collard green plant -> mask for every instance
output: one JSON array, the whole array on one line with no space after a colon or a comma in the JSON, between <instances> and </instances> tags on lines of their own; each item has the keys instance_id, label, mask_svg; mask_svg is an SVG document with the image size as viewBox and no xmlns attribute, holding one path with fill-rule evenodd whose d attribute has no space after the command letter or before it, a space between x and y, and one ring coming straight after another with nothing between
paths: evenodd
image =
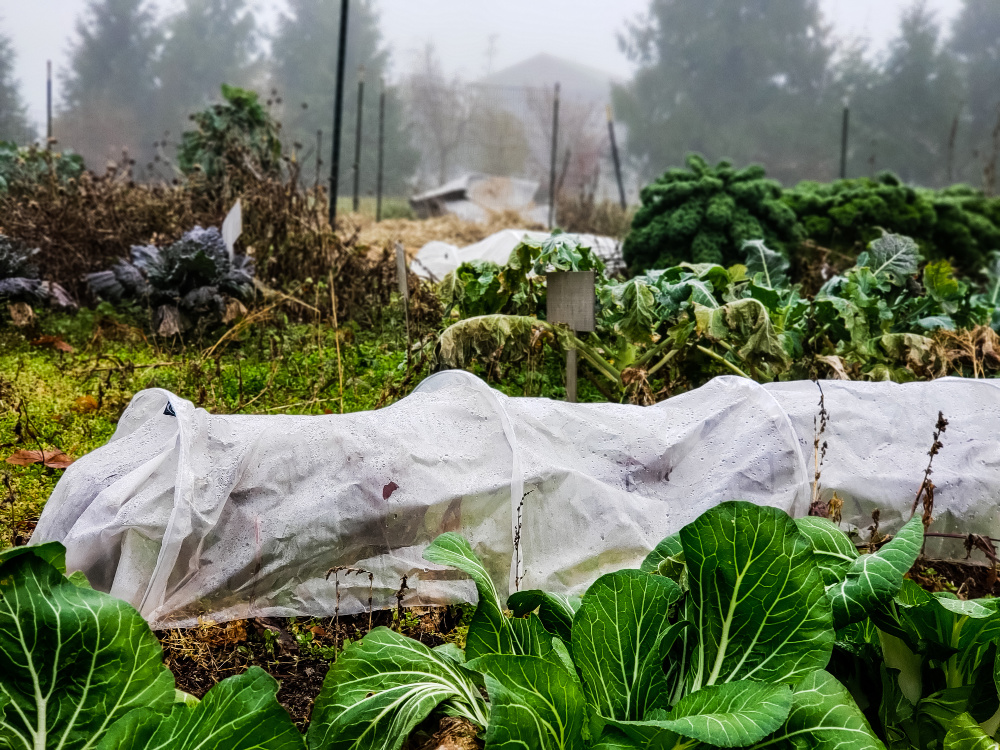
<instances>
[{"instance_id":1,"label":"collard green plant","mask_svg":"<svg viewBox=\"0 0 1000 750\"><path fill-rule=\"evenodd\" d=\"M720 504L656 547L639 570L623 570L601 576L579 600L532 590L512 594L505 612L495 585L466 540L453 533L443 534L426 551L428 561L457 568L471 577L481 597L467 635L468 661L452 660L473 682L482 679L489 696L488 717L470 718L484 728L487 748L606 749L732 747L789 750L804 748L886 750L846 687L826 671L836 637L830 591L846 581L861 559L844 534L828 522L793 521L782 511L741 502ZM324 686L325 697L341 690L342 700L319 702L310 732L324 739L313 747L359 748L356 730L336 717L361 716L363 705L379 705L378 721L392 733L376 747L398 748L417 721L434 708L432 698L416 712L416 700L391 701L396 682L430 670L444 658L426 649L399 668L373 650L370 664L363 664L365 649L353 647L351 667L334 666ZM904 577L894 550L882 550L892 565L869 564L884 581L852 579L860 595L874 607L888 608ZM900 544L911 544L914 527L922 537L920 518L899 533ZM375 631L361 640L380 644L386 636Z\"/></svg>"},{"instance_id":2,"label":"collard green plant","mask_svg":"<svg viewBox=\"0 0 1000 750\"><path fill-rule=\"evenodd\" d=\"M19 147L14 143L0 140L0 193L15 193L33 188L39 184L50 180L62 184L79 177L84 171L84 162L81 156L70 151L62 152L54 152L37 146Z\"/></svg>"},{"instance_id":3,"label":"collard green plant","mask_svg":"<svg viewBox=\"0 0 1000 750\"><path fill-rule=\"evenodd\" d=\"M32 258L39 250L26 247L22 244L0 233L0 302L22 302L30 304L49 304L67 309L75 309L78 305L58 283L40 280L39 270L32 262Z\"/></svg>"},{"instance_id":4,"label":"collard green plant","mask_svg":"<svg viewBox=\"0 0 1000 750\"><path fill-rule=\"evenodd\" d=\"M764 240L771 247L785 255L800 234L795 214L782 200L781 184L765 178L763 167L752 166L737 170L724 160L713 168L700 156L693 154L687 157L687 169L673 168L641 191L642 206L637 210L623 247L624 260L633 271L673 266L685 262L729 265L738 262L741 247L747 240Z\"/></svg>"},{"instance_id":5,"label":"collard green plant","mask_svg":"<svg viewBox=\"0 0 1000 750\"><path fill-rule=\"evenodd\" d=\"M641 274L625 281L597 276L597 332L581 337L542 322L539 308L516 315L494 314L460 320L444 331L439 340L439 362L452 367L468 367L473 362L519 362L538 352L544 343L577 350L593 371L621 390L639 373L647 381L658 374L668 383L696 386L719 374L735 374L765 382L820 377L904 381L941 376L956 366L937 332L971 330L992 324L1000 328L1000 262L995 258L982 270L986 283L979 289L958 278L947 260L925 263L917 243L907 237L886 233L870 243L852 268L829 279L810 300L788 281L788 260L759 239L742 243L742 262L730 265L686 263ZM509 267L499 267L480 277L500 289Z\"/></svg>"},{"instance_id":6,"label":"collard green plant","mask_svg":"<svg viewBox=\"0 0 1000 750\"><path fill-rule=\"evenodd\" d=\"M142 617L129 604L92 589L79 571L66 576L65 548L57 542L0 551L0 748L7 750L123 750L130 748L183 750L209 747L230 750L304 750L305 741L276 699L277 682L258 667L219 683L200 701L174 688L174 676L163 664L160 644Z\"/></svg>"},{"instance_id":7,"label":"collard green plant","mask_svg":"<svg viewBox=\"0 0 1000 750\"><path fill-rule=\"evenodd\" d=\"M98 746L98 750L197 750L208 747L230 750L305 750L305 741L286 711L276 702L278 683L259 667L253 666L243 674L227 678L210 689L201 701L192 706L176 702L168 714L148 707L132 711L113 725Z\"/></svg>"},{"instance_id":8,"label":"collard green plant","mask_svg":"<svg viewBox=\"0 0 1000 750\"><path fill-rule=\"evenodd\" d=\"M199 171L210 186L218 187L227 174L237 181L248 169L260 176L277 174L280 169L281 149L277 124L260 102L255 92L223 84L221 90L223 101L191 116L198 129L183 133L178 152L178 166L187 176Z\"/></svg>"},{"instance_id":9,"label":"collard green plant","mask_svg":"<svg viewBox=\"0 0 1000 750\"><path fill-rule=\"evenodd\" d=\"M152 246L132 246L131 261L121 260L109 270L88 274L85 279L95 296L113 302L132 300L154 308L153 327L162 335L171 335L191 327L197 321L208 324L228 321L227 309L231 300L241 303L250 301L254 295L252 262L246 255L230 254L217 228L204 229L199 226L187 232L176 242L164 248Z\"/></svg>"},{"instance_id":10,"label":"collard green plant","mask_svg":"<svg viewBox=\"0 0 1000 750\"><path fill-rule=\"evenodd\" d=\"M163 665L160 645L144 620L130 605L65 578L64 548L54 542L39 547L17 548L0 553L0 743L11 749L63 748L73 750L95 748L114 723L134 709L169 710L175 696L173 675Z\"/></svg>"}]
</instances>

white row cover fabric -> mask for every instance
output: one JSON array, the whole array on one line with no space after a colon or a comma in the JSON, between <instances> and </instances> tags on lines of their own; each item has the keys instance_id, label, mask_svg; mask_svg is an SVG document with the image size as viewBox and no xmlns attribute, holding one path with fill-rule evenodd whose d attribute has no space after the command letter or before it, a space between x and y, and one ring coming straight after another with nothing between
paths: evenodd
<instances>
[{"instance_id":1,"label":"white row cover fabric","mask_svg":"<svg viewBox=\"0 0 1000 750\"><path fill-rule=\"evenodd\" d=\"M475 589L460 574L425 562L420 554L439 533L456 530L469 539L501 591L536 588L579 594L602 573L638 564L659 541L719 502L737 498L778 507L798 516L807 513L813 469L813 426L819 391L812 381L763 385L728 376L650 407L613 404L571 404L543 399L506 397L466 372L450 371L427 378L413 394L379 411L323 416L211 415L163 389L137 393L111 441L68 468L44 510L31 543L59 540L67 546L69 569L83 571L95 587L133 603L156 629L255 616L324 616L364 612L369 598L368 576L340 573L340 601L326 571L340 565L372 572L374 607L395 606L395 595L406 575L405 606L475 601ZM997 501L1000 490L1000 392L992 382L949 379L911 384L825 382L828 450L822 476L825 498L835 491L844 499L845 521L867 528L872 509L881 508L882 529L895 530L908 513L922 475L938 410L951 420L935 465L937 531L1000 534Z\"/></svg>"},{"instance_id":2,"label":"white row cover fabric","mask_svg":"<svg viewBox=\"0 0 1000 750\"><path fill-rule=\"evenodd\" d=\"M548 238L551 233L519 229L504 229L478 242L461 248L455 245L437 240L426 243L418 252L411 264L411 269L415 274L433 281L440 281L449 273L465 262L476 260L491 261L499 265L505 265L516 245L526 240L539 242ZM596 255L604 261L609 273L614 273L624 268L621 252L621 243L613 238L598 235L581 234L575 235L583 245L591 247Z\"/></svg>"}]
</instances>

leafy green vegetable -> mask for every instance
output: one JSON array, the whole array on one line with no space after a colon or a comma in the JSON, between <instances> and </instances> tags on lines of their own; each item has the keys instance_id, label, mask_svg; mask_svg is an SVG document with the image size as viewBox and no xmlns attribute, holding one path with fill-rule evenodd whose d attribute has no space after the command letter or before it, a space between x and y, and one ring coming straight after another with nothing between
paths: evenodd
<instances>
[{"instance_id":1,"label":"leafy green vegetable","mask_svg":"<svg viewBox=\"0 0 1000 750\"><path fill-rule=\"evenodd\" d=\"M585 747L583 736L586 702L578 681L561 665L534 656L491 655L481 657L470 663L470 667L484 673L490 701L490 714L486 737L486 747L507 750L530 748L541 750L581 750Z\"/></svg>"},{"instance_id":2,"label":"leafy green vegetable","mask_svg":"<svg viewBox=\"0 0 1000 750\"><path fill-rule=\"evenodd\" d=\"M537 609L540 621L549 633L557 636L567 643L571 642L573 618L581 604L581 597L558 594L551 594L538 590L517 591L509 597L507 604L515 618L520 618Z\"/></svg>"},{"instance_id":3,"label":"leafy green vegetable","mask_svg":"<svg viewBox=\"0 0 1000 750\"><path fill-rule=\"evenodd\" d=\"M602 576L589 588L573 621L572 656L581 675L589 703L604 717L622 720L640 720L653 707L665 707L670 690L664 670L660 646L670 627L669 614L671 606L681 598L681 589L670 579L629 570L624 570Z\"/></svg>"},{"instance_id":4,"label":"leafy green vegetable","mask_svg":"<svg viewBox=\"0 0 1000 750\"><path fill-rule=\"evenodd\" d=\"M795 519L797 530L807 538L813 550L814 561L819 568L825 585L829 586L843 581L852 565L858 557L857 549L847 536L828 519L812 516Z\"/></svg>"},{"instance_id":5,"label":"leafy green vegetable","mask_svg":"<svg viewBox=\"0 0 1000 750\"><path fill-rule=\"evenodd\" d=\"M94 748L113 724L133 709L144 707L156 710L168 710L174 699L174 678L162 663L160 644L140 615L127 603L72 582L63 575L65 550L55 544L9 550L0 557L0 738L6 739L10 748L25 749L56 747L74 750Z\"/></svg>"},{"instance_id":6,"label":"leafy green vegetable","mask_svg":"<svg viewBox=\"0 0 1000 750\"><path fill-rule=\"evenodd\" d=\"M752 749L772 748L776 750L799 750L806 747L812 750L885 750L885 746L874 735L869 724L846 688L827 672L817 671L806 676L793 691L791 710L783 726L771 736L753 745Z\"/></svg>"},{"instance_id":7,"label":"leafy green vegetable","mask_svg":"<svg viewBox=\"0 0 1000 750\"><path fill-rule=\"evenodd\" d=\"M967 711L953 719L945 736L942 750L1000 750L1000 744L983 731L979 725Z\"/></svg>"},{"instance_id":8,"label":"leafy green vegetable","mask_svg":"<svg viewBox=\"0 0 1000 750\"><path fill-rule=\"evenodd\" d=\"M289 716L276 700L278 683L259 667L253 666L244 674L227 678L216 685L193 707L177 702L167 715L148 708L135 709L115 724L98 746L98 750L195 750L206 747L221 748L228 750L304 750L306 743Z\"/></svg>"},{"instance_id":9,"label":"leafy green vegetable","mask_svg":"<svg viewBox=\"0 0 1000 750\"><path fill-rule=\"evenodd\" d=\"M866 618L871 610L897 593L902 585L903 577L916 560L923 543L923 525L920 517L916 515L907 522L893 539L874 554L860 556L851 563L842 582L835 584L827 591L837 628Z\"/></svg>"},{"instance_id":10,"label":"leafy green vegetable","mask_svg":"<svg viewBox=\"0 0 1000 750\"><path fill-rule=\"evenodd\" d=\"M471 674L453 661L436 653L422 644L383 627L372 629L362 640L347 647L330 669L315 703L308 733L308 745L312 749L398 750L411 731L442 703L448 710L481 726L487 725L486 707Z\"/></svg>"},{"instance_id":11,"label":"leafy green vegetable","mask_svg":"<svg viewBox=\"0 0 1000 750\"><path fill-rule=\"evenodd\" d=\"M477 607L470 625L466 642L466 657L470 661L484 655L495 654L516 654L514 635L508 618L504 616L498 591L488 573L474 553L468 542L457 533L448 532L437 537L424 552L424 558L431 562L456 568L467 574L475 583L479 597Z\"/></svg>"},{"instance_id":12,"label":"leafy green vegetable","mask_svg":"<svg viewBox=\"0 0 1000 750\"><path fill-rule=\"evenodd\" d=\"M794 683L810 672L826 667L833 646L832 614L810 546L789 517L781 511L744 502L726 502L711 509L680 531L689 576L691 613L687 616L694 624L695 649L688 681L692 693L704 686L744 679L775 683Z\"/></svg>"}]
</instances>

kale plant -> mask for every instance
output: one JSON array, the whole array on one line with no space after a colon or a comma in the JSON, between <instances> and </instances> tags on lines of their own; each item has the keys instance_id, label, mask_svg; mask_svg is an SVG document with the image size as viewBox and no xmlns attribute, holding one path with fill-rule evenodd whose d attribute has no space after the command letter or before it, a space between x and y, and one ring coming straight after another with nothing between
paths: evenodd
<instances>
[{"instance_id":1,"label":"kale plant","mask_svg":"<svg viewBox=\"0 0 1000 750\"><path fill-rule=\"evenodd\" d=\"M84 172L84 162L81 156L72 152L54 152L34 146L26 147L19 147L14 143L0 140L0 194L33 186L44 180L53 178L62 183L78 178Z\"/></svg>"},{"instance_id":2,"label":"kale plant","mask_svg":"<svg viewBox=\"0 0 1000 750\"><path fill-rule=\"evenodd\" d=\"M275 174L280 168L281 149L278 134L278 125L258 100L258 95L254 92L222 84L223 101L191 116L198 129L184 132L178 152L178 163L181 171L189 175L199 170L210 184L219 183L227 174L227 169L234 168L238 174L248 169L260 175Z\"/></svg>"},{"instance_id":3,"label":"kale plant","mask_svg":"<svg viewBox=\"0 0 1000 750\"><path fill-rule=\"evenodd\" d=\"M0 235L0 301L16 303L35 304L47 304L68 309L76 309L76 303L59 284L39 279L39 270L30 260L39 250L28 248L22 244L4 235Z\"/></svg>"},{"instance_id":4,"label":"kale plant","mask_svg":"<svg viewBox=\"0 0 1000 750\"><path fill-rule=\"evenodd\" d=\"M113 302L132 300L154 308L154 328L163 335L172 335L190 327L197 319L203 325L227 321L232 314L232 300L241 304L250 301L254 294L252 261L246 255L229 254L218 229L196 226L174 243L162 249L152 245L131 247L131 261L121 260L109 270L88 274L86 280L91 290L97 297Z\"/></svg>"},{"instance_id":5,"label":"kale plant","mask_svg":"<svg viewBox=\"0 0 1000 750\"><path fill-rule=\"evenodd\" d=\"M642 206L637 210L623 248L624 260L633 271L674 266L682 262L713 263L727 266L739 261L744 241L763 239L771 247L785 255L800 236L795 214L781 199L783 190L778 182L765 178L764 168L756 165L737 170L724 160L713 168L701 156L693 154L687 157L687 169L673 168L641 191Z\"/></svg>"}]
</instances>

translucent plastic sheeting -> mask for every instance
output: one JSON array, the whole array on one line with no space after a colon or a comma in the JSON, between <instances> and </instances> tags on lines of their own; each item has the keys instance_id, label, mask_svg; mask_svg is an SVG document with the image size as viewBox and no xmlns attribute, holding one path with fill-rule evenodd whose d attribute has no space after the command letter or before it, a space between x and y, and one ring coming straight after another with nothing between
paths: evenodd
<instances>
[{"instance_id":1,"label":"translucent plastic sheeting","mask_svg":"<svg viewBox=\"0 0 1000 750\"><path fill-rule=\"evenodd\" d=\"M808 512L813 468L813 424L819 392L814 382L762 385L728 376L650 407L610 404L571 404L543 399L506 397L466 372L452 371L430 376L408 397L379 411L327 416L212 415L164 390L144 390L133 399L110 442L69 467L46 506L31 543L58 540L67 546L69 568L83 570L95 587L132 602L154 627L189 626L204 618L216 621L262 616L349 614L396 604L398 590L405 606L475 601L475 589L462 575L422 561L423 548L443 531L458 531L469 539L502 592L531 588L580 594L601 573L638 564L659 541L719 502L737 498L776 506L798 516ZM1000 534L996 499L1000 493L1000 391L985 381L947 379L915 385L823 382L829 419L823 498L836 491L845 499L845 521L866 527L872 508L881 508L883 528L893 529L909 511L924 468L938 409L951 420L933 475L937 488L936 530ZM335 567L363 568L367 573L327 572Z\"/></svg>"}]
</instances>

